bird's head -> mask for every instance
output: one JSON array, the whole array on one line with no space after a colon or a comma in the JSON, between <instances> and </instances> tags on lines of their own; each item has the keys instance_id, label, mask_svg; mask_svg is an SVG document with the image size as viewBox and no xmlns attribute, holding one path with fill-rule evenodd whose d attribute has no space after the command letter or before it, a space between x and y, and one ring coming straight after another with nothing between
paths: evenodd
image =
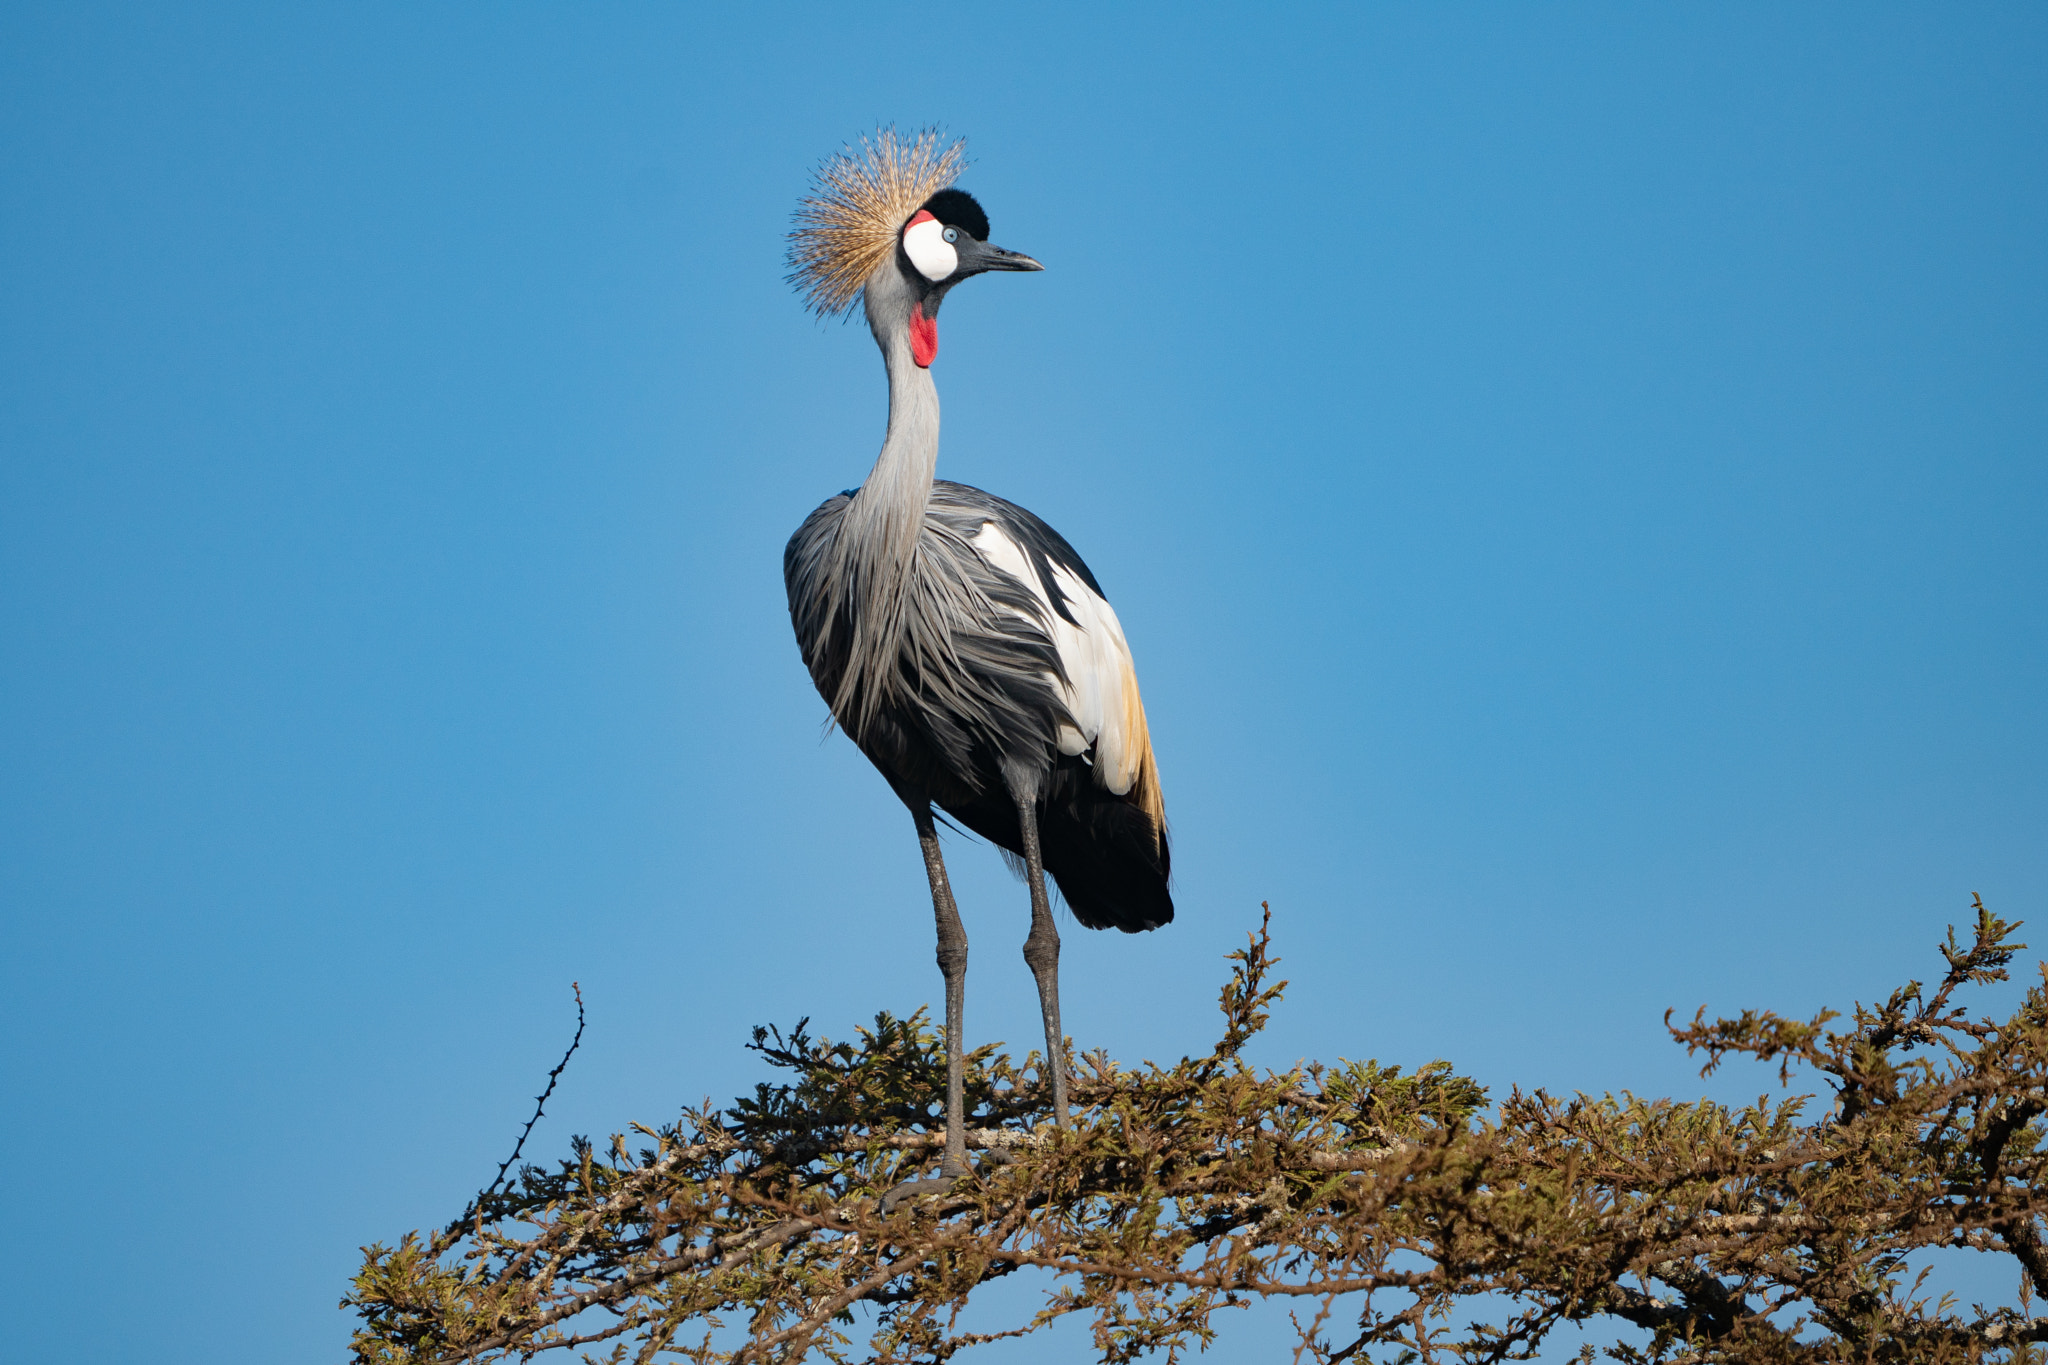
<instances>
[{"instance_id":1,"label":"bird's head","mask_svg":"<svg viewBox=\"0 0 2048 1365\"><path fill-rule=\"evenodd\" d=\"M992 270L1032 271L1044 268L1032 258L988 244L989 218L972 196L951 186L964 162L962 142L943 143L930 129L907 141L889 129L827 160L817 173L813 193L801 203L790 241L791 282L805 292L809 306L820 314L844 313L859 299L885 353L898 337L907 337L916 364L929 367L937 351L936 313L946 294L963 279Z\"/></svg>"},{"instance_id":2,"label":"bird's head","mask_svg":"<svg viewBox=\"0 0 2048 1365\"><path fill-rule=\"evenodd\" d=\"M897 270L908 291L909 305L904 315L917 364L929 367L937 351L936 313L946 293L961 280L989 271L1038 271L1044 267L1031 257L988 244L989 220L977 201L965 191L947 187L931 197L903 227L896 257ZM892 308L898 301L878 299L875 285L868 286L870 321L881 335L881 325L875 317L878 304Z\"/></svg>"}]
</instances>

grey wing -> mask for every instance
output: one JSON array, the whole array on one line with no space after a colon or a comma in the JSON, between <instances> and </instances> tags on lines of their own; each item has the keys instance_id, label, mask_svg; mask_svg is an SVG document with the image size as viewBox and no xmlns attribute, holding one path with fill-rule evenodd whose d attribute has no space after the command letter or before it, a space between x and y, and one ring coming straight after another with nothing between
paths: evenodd
<instances>
[{"instance_id":1,"label":"grey wing","mask_svg":"<svg viewBox=\"0 0 2048 1365\"><path fill-rule=\"evenodd\" d=\"M922 745L965 791L979 790L986 773L976 755L1049 751L1066 716L1056 692L1060 660L1049 635L1043 602L1029 587L994 569L961 531L958 516L928 515L903 579L887 596L862 597L839 539L854 493L827 500L799 528L785 548L784 571L792 622L808 670L839 724L885 773L931 786Z\"/></svg>"},{"instance_id":2,"label":"grey wing","mask_svg":"<svg viewBox=\"0 0 2048 1365\"><path fill-rule=\"evenodd\" d=\"M833 546L851 496L850 491L831 497L808 516L786 544L783 567L791 620L804 661L820 693L828 699L834 697L845 668L846 631L835 629L835 619L845 608L830 571Z\"/></svg>"},{"instance_id":3,"label":"grey wing","mask_svg":"<svg viewBox=\"0 0 2048 1365\"><path fill-rule=\"evenodd\" d=\"M985 491L951 481L939 480L934 482L933 509L953 512L977 525L984 521L993 521L1024 549L1056 611L1060 609L1061 597L1053 590L1052 571L1063 567L1097 597L1106 600L1106 595L1085 562L1057 531L1027 509Z\"/></svg>"},{"instance_id":4,"label":"grey wing","mask_svg":"<svg viewBox=\"0 0 2048 1365\"><path fill-rule=\"evenodd\" d=\"M1097 784L1146 811L1156 829L1164 829L1163 799L1131 651L1119 620L1091 572L1064 538L1028 510L969 486L941 481L934 486L933 512L949 519L986 562L1029 590L1036 601L1035 619L1048 628L1057 658L1057 672L1052 679L1063 711L1056 746L1067 755L1089 755Z\"/></svg>"}]
</instances>

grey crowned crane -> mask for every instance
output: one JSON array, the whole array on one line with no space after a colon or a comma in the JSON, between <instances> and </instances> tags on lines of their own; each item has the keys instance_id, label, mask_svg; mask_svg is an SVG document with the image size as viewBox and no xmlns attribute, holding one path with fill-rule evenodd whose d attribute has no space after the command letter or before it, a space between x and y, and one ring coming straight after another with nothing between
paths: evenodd
<instances>
[{"instance_id":1,"label":"grey crowned crane","mask_svg":"<svg viewBox=\"0 0 2048 1365\"><path fill-rule=\"evenodd\" d=\"M962 143L944 144L931 132L905 140L889 130L825 161L791 231L791 279L819 315L847 314L858 300L887 366L890 401L885 442L864 483L821 504L789 540L783 561L791 618L807 669L835 719L909 807L923 852L937 925L937 959L945 980L948 1065L943 1181L965 1173L962 1047L967 938L947 879L932 807L1021 860L1032 908L1024 956L1037 981L1056 1122L1068 1124L1067 1070L1056 980L1059 942L1043 877L1049 872L1081 925L1145 931L1172 921L1169 850L1161 791L1130 650L1116 615L1088 567L1059 534L1027 510L975 488L936 479L940 411L930 368L938 351L936 314L955 285L982 272L1041 270L1033 258L989 245L989 219L972 196L951 186L963 164Z\"/></svg>"}]
</instances>

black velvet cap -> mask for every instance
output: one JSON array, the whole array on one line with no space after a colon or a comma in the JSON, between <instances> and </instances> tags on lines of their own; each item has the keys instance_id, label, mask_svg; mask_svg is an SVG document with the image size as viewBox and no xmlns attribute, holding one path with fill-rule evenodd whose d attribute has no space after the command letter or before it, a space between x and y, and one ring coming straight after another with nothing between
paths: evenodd
<instances>
[{"instance_id":1,"label":"black velvet cap","mask_svg":"<svg viewBox=\"0 0 2048 1365\"><path fill-rule=\"evenodd\" d=\"M987 215L972 195L955 187L939 191L926 201L921 210L929 212L942 223L963 229L979 241L987 242L990 229Z\"/></svg>"}]
</instances>

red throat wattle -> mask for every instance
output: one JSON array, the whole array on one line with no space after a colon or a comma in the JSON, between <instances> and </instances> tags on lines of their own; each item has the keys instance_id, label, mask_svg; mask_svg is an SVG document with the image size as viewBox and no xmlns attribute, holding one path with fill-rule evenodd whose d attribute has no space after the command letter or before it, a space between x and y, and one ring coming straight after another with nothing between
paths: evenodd
<instances>
[{"instance_id":1,"label":"red throat wattle","mask_svg":"<svg viewBox=\"0 0 2048 1365\"><path fill-rule=\"evenodd\" d=\"M914 304L910 317L910 335L913 357L919 367L928 368L936 357L938 346L938 338L935 320L926 317L921 303Z\"/></svg>"}]
</instances>

